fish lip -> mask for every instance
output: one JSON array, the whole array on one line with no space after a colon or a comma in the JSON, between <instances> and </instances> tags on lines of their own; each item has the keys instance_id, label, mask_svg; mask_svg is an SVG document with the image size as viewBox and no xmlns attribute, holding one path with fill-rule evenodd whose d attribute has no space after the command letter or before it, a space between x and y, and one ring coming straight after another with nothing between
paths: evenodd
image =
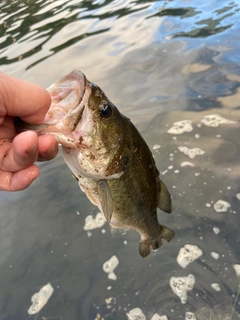
<instances>
[{"instance_id":1,"label":"fish lip","mask_svg":"<svg viewBox=\"0 0 240 320\"><path fill-rule=\"evenodd\" d=\"M62 123L68 130L70 132L74 131L81 118L84 108L83 102L86 91L86 87L88 82L84 74L80 71L76 69L63 78L56 82L47 89L52 99L52 103L49 111L49 115L51 112L51 108L54 109L54 104L58 105L60 102L60 108L64 109L64 102L62 107L61 105L61 101L66 100L71 96L74 101L76 101L72 107L66 112L66 116L63 116ZM70 101L67 105L71 105Z\"/></svg>"},{"instance_id":2,"label":"fish lip","mask_svg":"<svg viewBox=\"0 0 240 320\"><path fill-rule=\"evenodd\" d=\"M52 101L51 105L42 124L29 124L24 122L20 119L16 119L15 126L18 132L22 132L28 130L33 130L39 135L50 134L54 136L59 143L66 147L75 148L79 148L79 136L81 136L81 132L76 133L74 132L81 119L84 108L87 100L89 83L84 74L78 70L73 70L73 71L54 83L47 89L51 97Z\"/></svg>"}]
</instances>

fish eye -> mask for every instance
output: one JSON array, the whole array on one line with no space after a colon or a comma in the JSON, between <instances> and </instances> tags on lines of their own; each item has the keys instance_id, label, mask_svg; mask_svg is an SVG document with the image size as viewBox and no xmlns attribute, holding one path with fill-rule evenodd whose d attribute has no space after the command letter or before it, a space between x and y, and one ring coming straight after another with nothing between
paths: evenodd
<instances>
[{"instance_id":1,"label":"fish eye","mask_svg":"<svg viewBox=\"0 0 240 320\"><path fill-rule=\"evenodd\" d=\"M108 101L103 101L105 102L101 102L99 106L99 112L101 117L106 119L111 117L112 113L112 109L110 105L106 102Z\"/></svg>"}]
</instances>

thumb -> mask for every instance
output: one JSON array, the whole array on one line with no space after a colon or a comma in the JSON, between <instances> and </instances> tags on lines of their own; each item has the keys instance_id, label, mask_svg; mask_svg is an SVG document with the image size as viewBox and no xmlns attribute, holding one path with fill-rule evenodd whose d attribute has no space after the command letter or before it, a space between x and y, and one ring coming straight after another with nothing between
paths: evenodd
<instances>
[{"instance_id":1,"label":"thumb","mask_svg":"<svg viewBox=\"0 0 240 320\"><path fill-rule=\"evenodd\" d=\"M51 99L50 95L46 89L37 85L15 78L0 72L0 117L4 117L5 115L21 117L25 122L32 123L41 123L43 120L45 115L49 108L51 103Z\"/></svg>"}]
</instances>

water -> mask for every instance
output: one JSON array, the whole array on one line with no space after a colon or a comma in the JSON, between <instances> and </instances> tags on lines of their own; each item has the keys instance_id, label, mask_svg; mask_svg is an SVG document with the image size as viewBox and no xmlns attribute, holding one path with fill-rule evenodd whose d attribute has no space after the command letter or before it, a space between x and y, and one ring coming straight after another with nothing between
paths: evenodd
<instances>
[{"instance_id":1,"label":"water","mask_svg":"<svg viewBox=\"0 0 240 320\"><path fill-rule=\"evenodd\" d=\"M31 297L50 282L55 291L38 315L38 319L125 319L132 309L140 308L148 320L155 314L166 315L169 320L185 319L185 312L197 314L198 319L239 319L240 301L237 296L239 280L233 268L233 264L240 264L239 239L239 171L239 140L240 24L239 1L31 1L13 1L3 0L0 4L0 63L2 71L46 87L73 69L78 68L102 88L123 113L130 117L143 135L153 152L159 170L173 197L173 212L171 216L159 212L159 220L175 231L176 235L172 242L163 246L159 251L143 260L138 253L138 234L131 231L122 236L113 237L107 224L97 229L87 231L83 229L87 215L95 216L98 212L79 189L62 159L60 154L53 162L40 164L41 176L29 189L16 193L1 193L0 216L0 320L35 319L35 315L29 316L27 312L31 304ZM187 302L183 305L178 296L174 294L170 286L170 277L187 277L191 273L195 278L193 289L187 292ZM203 254L183 269L176 261L179 252L187 243L201 249ZM209 127L200 122L204 116L216 113L237 123ZM174 122L191 119L193 130L179 135L168 133ZM109 279L107 273L103 271L103 264L115 255L120 263L114 270L116 280ZM198 148L206 152L192 159L180 151L179 147ZM214 206L220 199L230 204L226 212L216 212Z\"/></svg>"}]
</instances>

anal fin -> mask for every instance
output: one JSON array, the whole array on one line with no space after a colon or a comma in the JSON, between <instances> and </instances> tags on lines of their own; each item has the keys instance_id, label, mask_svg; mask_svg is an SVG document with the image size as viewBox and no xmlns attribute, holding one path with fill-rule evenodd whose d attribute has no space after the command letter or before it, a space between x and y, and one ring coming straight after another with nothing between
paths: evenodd
<instances>
[{"instance_id":1,"label":"anal fin","mask_svg":"<svg viewBox=\"0 0 240 320\"><path fill-rule=\"evenodd\" d=\"M126 232L128 231L128 229L120 228L115 228L111 227L111 232L113 236L123 235L127 233Z\"/></svg>"}]
</instances>

